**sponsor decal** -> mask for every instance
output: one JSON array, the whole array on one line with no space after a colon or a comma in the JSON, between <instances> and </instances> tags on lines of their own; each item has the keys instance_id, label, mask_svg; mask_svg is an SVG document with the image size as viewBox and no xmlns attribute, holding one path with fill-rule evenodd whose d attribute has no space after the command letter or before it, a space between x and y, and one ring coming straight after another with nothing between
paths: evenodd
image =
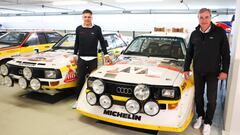
<instances>
[{"instance_id":1,"label":"sponsor decal","mask_svg":"<svg viewBox=\"0 0 240 135\"><path fill-rule=\"evenodd\" d=\"M71 82L76 81L77 77L76 76L76 72L72 69L71 69L70 65L67 65L67 67L69 70L67 75L64 81L66 83L67 83Z\"/></svg>"},{"instance_id":2,"label":"sponsor decal","mask_svg":"<svg viewBox=\"0 0 240 135\"><path fill-rule=\"evenodd\" d=\"M128 119L139 121L141 121L141 116L134 114L125 113L114 111L109 110L105 110L104 109L103 114L116 117Z\"/></svg>"}]
</instances>

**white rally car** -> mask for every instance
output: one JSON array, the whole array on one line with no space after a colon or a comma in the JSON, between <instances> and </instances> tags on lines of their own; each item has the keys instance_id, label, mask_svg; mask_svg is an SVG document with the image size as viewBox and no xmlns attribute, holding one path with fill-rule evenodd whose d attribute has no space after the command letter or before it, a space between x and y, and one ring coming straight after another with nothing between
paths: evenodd
<instances>
[{"instance_id":1,"label":"white rally car","mask_svg":"<svg viewBox=\"0 0 240 135\"><path fill-rule=\"evenodd\" d=\"M52 49L47 51L29 55L25 55L20 57L16 57L15 59L8 62L3 66L1 66L0 71L4 74L0 74L0 85L12 86L15 80L22 89L53 95L63 91L70 88L74 88L76 85L76 71L77 65L75 60L77 56L73 54L75 39L75 34L68 34L62 38L58 43L56 43ZM103 35L108 45L108 51L111 52L109 56L119 56L121 52L123 47L126 47L126 44L114 33L105 33ZM99 53L99 59L101 59L101 53Z\"/></svg>"},{"instance_id":2,"label":"white rally car","mask_svg":"<svg viewBox=\"0 0 240 135\"><path fill-rule=\"evenodd\" d=\"M82 90L78 101L77 110L83 115L96 119L126 126L152 130L157 130L175 132L182 132L187 128L191 121L193 116L194 100L194 88L192 79L185 81L183 77L182 70L184 62L184 58L186 53L186 43L187 35L182 33L152 33L135 38L118 59L116 63L112 65L104 65L97 70L90 74Z\"/></svg>"}]
</instances>

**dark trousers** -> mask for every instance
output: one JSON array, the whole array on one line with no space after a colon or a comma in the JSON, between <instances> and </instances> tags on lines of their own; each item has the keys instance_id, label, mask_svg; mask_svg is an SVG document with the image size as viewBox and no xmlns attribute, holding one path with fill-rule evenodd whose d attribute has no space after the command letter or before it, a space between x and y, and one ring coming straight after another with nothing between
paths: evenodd
<instances>
[{"instance_id":1,"label":"dark trousers","mask_svg":"<svg viewBox=\"0 0 240 135\"><path fill-rule=\"evenodd\" d=\"M218 74L211 73L203 74L205 73L194 72L195 93L195 97L196 111L198 115L198 117L202 116L205 124L210 124L211 126L216 106L218 83L218 79L217 78ZM205 83L207 86L207 106L206 113L204 110L204 95Z\"/></svg>"},{"instance_id":2,"label":"dark trousers","mask_svg":"<svg viewBox=\"0 0 240 135\"><path fill-rule=\"evenodd\" d=\"M78 59L77 68L77 85L75 89L76 98L78 98L84 84L86 80L86 75L88 75L94 70L97 68L97 58L89 61L86 61L80 58Z\"/></svg>"}]
</instances>

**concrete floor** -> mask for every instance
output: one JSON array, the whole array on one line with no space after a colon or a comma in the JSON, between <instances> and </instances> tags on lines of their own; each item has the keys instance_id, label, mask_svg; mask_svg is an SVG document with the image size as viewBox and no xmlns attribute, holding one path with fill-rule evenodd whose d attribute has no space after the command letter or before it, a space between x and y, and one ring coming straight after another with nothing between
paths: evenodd
<instances>
[{"instance_id":1,"label":"concrete floor","mask_svg":"<svg viewBox=\"0 0 240 135\"><path fill-rule=\"evenodd\" d=\"M3 135L78 135L82 134L89 135L126 135L124 134L133 135L150 135L154 134L163 135L201 135L201 131L192 129L192 123L185 132L181 133L155 132L149 132L135 129L131 129L119 126L114 126L110 124L105 124L89 118L83 116L76 111L70 108L74 101L74 98L70 97L64 99L54 104L52 104L41 101L36 100L23 96L27 92L22 90L17 86L10 88L4 86L0 86L0 134ZM212 135L221 135L222 127L222 110L219 104L215 114L212 130Z\"/></svg>"}]
</instances>

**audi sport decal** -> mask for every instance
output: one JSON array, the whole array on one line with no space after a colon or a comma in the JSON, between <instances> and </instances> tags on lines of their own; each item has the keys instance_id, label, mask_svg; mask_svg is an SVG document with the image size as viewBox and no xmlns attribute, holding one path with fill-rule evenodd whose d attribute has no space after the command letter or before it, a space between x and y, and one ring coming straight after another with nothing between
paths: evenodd
<instances>
[{"instance_id":1,"label":"audi sport decal","mask_svg":"<svg viewBox=\"0 0 240 135\"><path fill-rule=\"evenodd\" d=\"M65 83L67 83L71 82L76 81L77 77L76 79L76 74L74 70L70 68L70 65L67 65L67 67L69 70L67 75L65 79L64 80Z\"/></svg>"},{"instance_id":2,"label":"audi sport decal","mask_svg":"<svg viewBox=\"0 0 240 135\"><path fill-rule=\"evenodd\" d=\"M123 118L128 119L139 121L141 121L141 116L135 114L131 114L125 113L114 111L108 110L104 110L103 113L105 115L109 115L110 116Z\"/></svg>"}]
</instances>

